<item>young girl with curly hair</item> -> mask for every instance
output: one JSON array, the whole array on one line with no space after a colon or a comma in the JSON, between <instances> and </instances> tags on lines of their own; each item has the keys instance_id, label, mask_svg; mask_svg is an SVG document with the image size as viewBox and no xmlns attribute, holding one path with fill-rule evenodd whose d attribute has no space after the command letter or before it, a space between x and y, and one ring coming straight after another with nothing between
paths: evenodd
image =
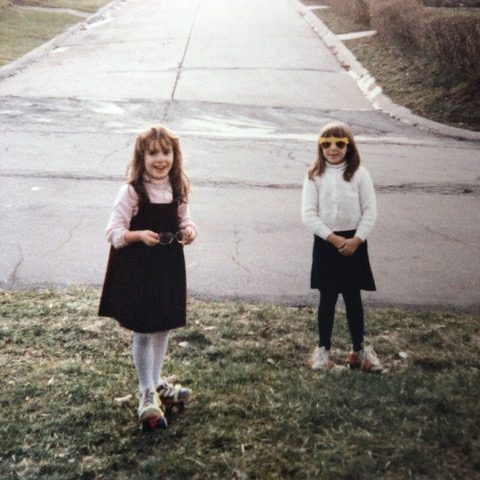
<instances>
[{"instance_id":1,"label":"young girl with curly hair","mask_svg":"<svg viewBox=\"0 0 480 480\"><path fill-rule=\"evenodd\" d=\"M166 127L161 125L150 128L138 136L128 171L128 182L121 187L117 195L107 228L107 237L111 247L98 315L115 318L124 328L133 331L132 347L133 359L138 378L140 397L138 412L140 422L144 425L165 427L164 406L186 402L191 392L187 388L170 384L161 377L170 331L186 325L186 276L183 246L191 243L197 237L197 229L189 214L188 204L189 182L183 170L182 154L178 137Z\"/></svg>"}]
</instances>

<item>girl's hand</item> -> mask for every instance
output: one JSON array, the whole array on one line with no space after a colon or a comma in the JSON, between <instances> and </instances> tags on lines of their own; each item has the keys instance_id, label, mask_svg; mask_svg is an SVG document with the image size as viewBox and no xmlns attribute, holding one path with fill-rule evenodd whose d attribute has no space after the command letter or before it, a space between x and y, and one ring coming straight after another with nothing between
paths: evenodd
<instances>
[{"instance_id":1,"label":"girl's hand","mask_svg":"<svg viewBox=\"0 0 480 480\"><path fill-rule=\"evenodd\" d=\"M196 233L195 229L189 226L188 226L183 229L182 228L183 240L182 244L186 245L190 244L194 241L196 237Z\"/></svg>"},{"instance_id":2,"label":"girl's hand","mask_svg":"<svg viewBox=\"0 0 480 480\"><path fill-rule=\"evenodd\" d=\"M350 239L346 239L345 241L338 250L342 255L346 256L350 256L354 254L358 247L362 242L362 241L359 237L354 237Z\"/></svg>"},{"instance_id":3,"label":"girl's hand","mask_svg":"<svg viewBox=\"0 0 480 480\"><path fill-rule=\"evenodd\" d=\"M332 233L327 237L327 241L330 243L338 250L343 247L346 241L347 240L343 237Z\"/></svg>"},{"instance_id":4,"label":"girl's hand","mask_svg":"<svg viewBox=\"0 0 480 480\"><path fill-rule=\"evenodd\" d=\"M125 242L128 244L139 242L143 242L148 246L156 246L159 242L159 235L151 230L129 230L125 232L124 237Z\"/></svg>"},{"instance_id":5,"label":"girl's hand","mask_svg":"<svg viewBox=\"0 0 480 480\"><path fill-rule=\"evenodd\" d=\"M154 246L158 244L159 242L159 236L157 233L150 230L144 230L142 231L138 231L140 241L141 241L148 246Z\"/></svg>"}]
</instances>

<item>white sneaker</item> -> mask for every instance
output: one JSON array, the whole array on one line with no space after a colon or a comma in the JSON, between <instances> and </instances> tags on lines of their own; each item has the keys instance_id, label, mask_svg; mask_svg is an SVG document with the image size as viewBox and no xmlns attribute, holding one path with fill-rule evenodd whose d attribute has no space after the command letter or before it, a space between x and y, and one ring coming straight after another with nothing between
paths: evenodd
<instances>
[{"instance_id":1,"label":"white sneaker","mask_svg":"<svg viewBox=\"0 0 480 480\"><path fill-rule=\"evenodd\" d=\"M371 372L381 372L383 368L375 352L372 347L364 347L366 348L358 352L350 352L347 358L347 364L353 369L360 369L364 371Z\"/></svg>"},{"instance_id":2,"label":"white sneaker","mask_svg":"<svg viewBox=\"0 0 480 480\"><path fill-rule=\"evenodd\" d=\"M317 370L326 370L330 369L333 365L331 359L330 351L325 349L325 347L319 347L317 346L314 351L311 357L310 361L310 365L312 369Z\"/></svg>"}]
</instances>

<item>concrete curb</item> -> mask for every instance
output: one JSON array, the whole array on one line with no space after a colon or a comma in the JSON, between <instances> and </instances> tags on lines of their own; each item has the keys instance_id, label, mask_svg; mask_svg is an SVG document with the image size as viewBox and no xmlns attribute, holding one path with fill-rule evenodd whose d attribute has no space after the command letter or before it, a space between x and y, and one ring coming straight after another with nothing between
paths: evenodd
<instances>
[{"instance_id":1,"label":"concrete curb","mask_svg":"<svg viewBox=\"0 0 480 480\"><path fill-rule=\"evenodd\" d=\"M0 80L6 78L13 76L20 72L28 66L44 56L54 49L59 47L63 41L77 31L87 29L89 25L94 23L99 20L106 18L104 13L113 8L118 4L123 2L126 0L114 0L109 3L84 19L73 25L66 30L50 40L36 48L30 51L20 58L0 67Z\"/></svg>"},{"instance_id":2,"label":"concrete curb","mask_svg":"<svg viewBox=\"0 0 480 480\"><path fill-rule=\"evenodd\" d=\"M396 104L384 94L381 87L377 84L376 80L363 66L337 36L307 7L298 0L292 0L298 12L311 27L341 64L355 80L358 86L375 109L383 112L398 120L429 132L457 139L480 142L480 132L477 132L449 126L436 122L414 114L407 108Z\"/></svg>"}]
</instances>

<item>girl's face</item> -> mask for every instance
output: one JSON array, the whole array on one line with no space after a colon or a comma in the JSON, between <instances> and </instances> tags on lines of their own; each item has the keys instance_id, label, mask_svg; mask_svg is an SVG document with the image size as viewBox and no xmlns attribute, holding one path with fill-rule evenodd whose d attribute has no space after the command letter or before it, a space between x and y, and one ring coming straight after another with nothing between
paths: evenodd
<instances>
[{"instance_id":1,"label":"girl's face","mask_svg":"<svg viewBox=\"0 0 480 480\"><path fill-rule=\"evenodd\" d=\"M146 171L149 177L156 180L163 179L167 177L173 165L174 155L172 146L166 143L162 144L158 141L150 145L145 152L144 158Z\"/></svg>"},{"instance_id":2,"label":"girl's face","mask_svg":"<svg viewBox=\"0 0 480 480\"><path fill-rule=\"evenodd\" d=\"M325 158L329 163L334 165L342 163L344 161L347 150L347 143L340 141L336 141L337 137L333 137L328 139L331 140L326 142L321 143L322 152Z\"/></svg>"}]
</instances>

